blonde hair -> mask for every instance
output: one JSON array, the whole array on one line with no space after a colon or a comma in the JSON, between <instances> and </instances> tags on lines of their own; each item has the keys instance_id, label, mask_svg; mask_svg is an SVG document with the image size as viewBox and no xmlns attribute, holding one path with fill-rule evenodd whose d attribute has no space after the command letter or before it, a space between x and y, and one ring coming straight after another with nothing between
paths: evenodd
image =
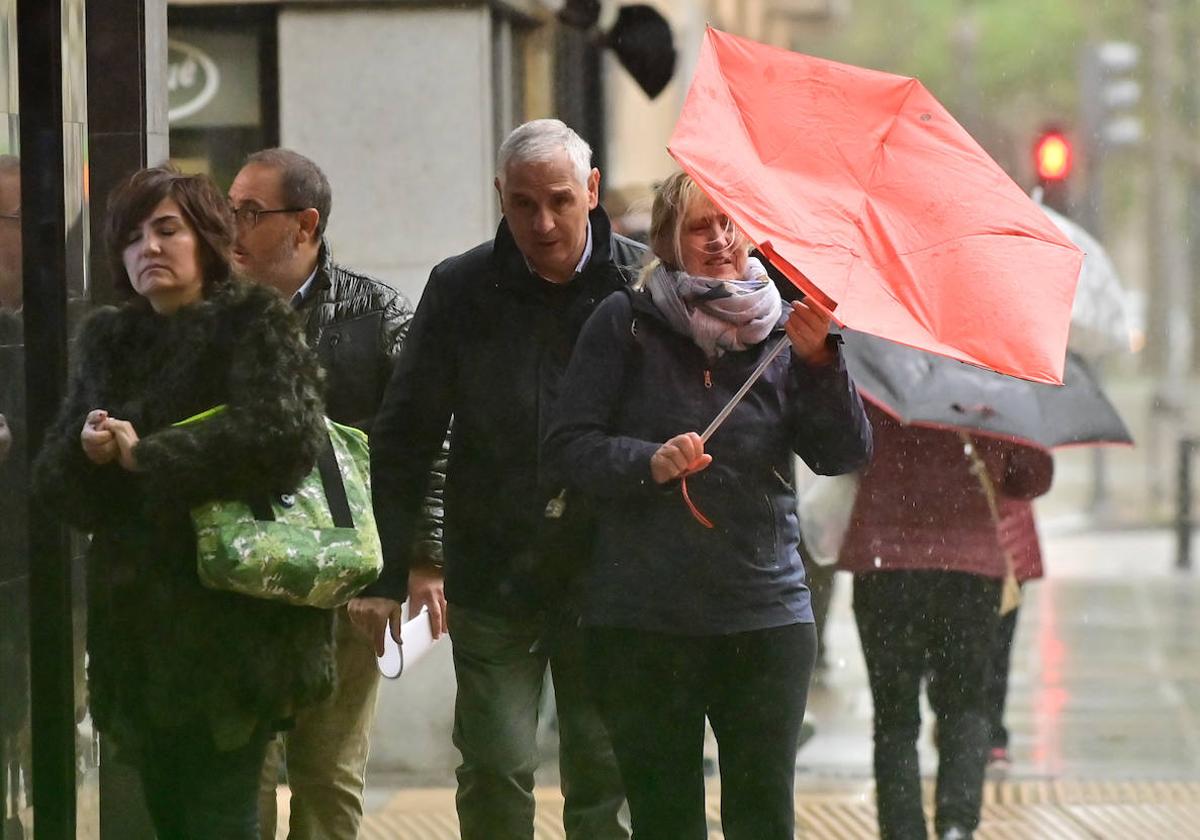
<instances>
[{"instance_id":1,"label":"blonde hair","mask_svg":"<svg viewBox=\"0 0 1200 840\"><path fill-rule=\"evenodd\" d=\"M642 289L659 264L671 270L678 270L682 267L681 256L682 229L689 210L698 202L715 206L691 176L682 171L676 171L656 187L651 213L649 232L649 244L655 258L644 267L634 285L634 289ZM735 248L749 249L750 241L735 227Z\"/></svg>"}]
</instances>

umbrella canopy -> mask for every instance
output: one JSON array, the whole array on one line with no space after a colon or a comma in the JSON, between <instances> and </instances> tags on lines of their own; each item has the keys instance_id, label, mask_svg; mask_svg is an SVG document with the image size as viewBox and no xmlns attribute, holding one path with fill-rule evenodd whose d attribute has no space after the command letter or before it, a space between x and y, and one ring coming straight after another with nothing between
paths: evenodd
<instances>
[{"instance_id":1,"label":"umbrella canopy","mask_svg":"<svg viewBox=\"0 0 1200 840\"><path fill-rule=\"evenodd\" d=\"M767 46L708 29L691 88L669 146L670 153L729 217L791 280L843 324L899 342L1036 381L1061 382L1073 294L1083 255L915 79L839 64Z\"/></svg>"},{"instance_id":2,"label":"umbrella canopy","mask_svg":"<svg viewBox=\"0 0 1200 840\"><path fill-rule=\"evenodd\" d=\"M1048 207L1041 205L1043 210L1065 235L1086 254L1075 295L1071 316L1071 325L1068 348L1091 358L1112 353L1130 353L1133 318L1126 303L1127 293L1114 264L1104 247L1089 232L1076 222Z\"/></svg>"},{"instance_id":3,"label":"umbrella canopy","mask_svg":"<svg viewBox=\"0 0 1200 840\"><path fill-rule=\"evenodd\" d=\"M1068 353L1063 386L1034 383L1006 376L872 336L847 330L843 335L847 365L863 396L904 424L959 429L1049 449L1062 446L1098 444L1133 444L1127 428L1078 355Z\"/></svg>"}]
</instances>

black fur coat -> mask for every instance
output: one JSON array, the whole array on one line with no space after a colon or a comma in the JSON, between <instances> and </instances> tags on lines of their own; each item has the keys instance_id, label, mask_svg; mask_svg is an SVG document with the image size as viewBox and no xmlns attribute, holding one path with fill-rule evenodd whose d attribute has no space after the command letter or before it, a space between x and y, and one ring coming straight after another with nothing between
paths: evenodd
<instances>
[{"instance_id":1,"label":"black fur coat","mask_svg":"<svg viewBox=\"0 0 1200 840\"><path fill-rule=\"evenodd\" d=\"M254 730L279 724L298 708L327 697L333 686L332 613L205 589L198 580L190 508L201 501L288 489L311 469L323 439L318 369L289 307L271 291L235 281L210 293L203 301L168 316L157 315L143 299L94 312L82 326L74 350L74 368L65 405L49 433L34 472L38 498L70 524L92 535L88 567L88 637L90 705L98 727L134 754L145 727L209 726L219 747L228 749L245 742ZM79 434L88 411L98 408L133 423L140 437L133 474L115 463L96 467L82 453ZM230 409L205 422L176 430L171 424L222 403Z\"/></svg>"}]
</instances>

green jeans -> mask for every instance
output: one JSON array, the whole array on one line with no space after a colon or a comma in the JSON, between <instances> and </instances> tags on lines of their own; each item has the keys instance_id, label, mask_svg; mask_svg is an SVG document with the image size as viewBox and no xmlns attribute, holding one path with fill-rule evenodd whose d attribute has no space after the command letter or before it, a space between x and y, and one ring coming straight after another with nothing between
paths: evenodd
<instances>
[{"instance_id":1,"label":"green jeans","mask_svg":"<svg viewBox=\"0 0 1200 840\"><path fill-rule=\"evenodd\" d=\"M625 798L611 744L586 685L581 634L576 627L561 627L549 632L541 621L512 619L451 604L448 616L457 684L453 740L462 755L456 801L462 840L532 840L534 827L534 772L538 764L536 733L547 665L553 680L560 738L559 765L562 792L565 800L563 818L567 840L627 840L630 835Z\"/></svg>"},{"instance_id":2,"label":"green jeans","mask_svg":"<svg viewBox=\"0 0 1200 840\"><path fill-rule=\"evenodd\" d=\"M363 814L363 794L371 728L374 720L379 679L375 656L370 643L355 630L344 607L336 613L336 644L337 688L326 702L297 714L294 727L274 740L268 749L260 787L260 836L265 840L274 840L277 821L276 789L281 763L285 762L291 795L288 839L293 840L356 840Z\"/></svg>"}]
</instances>

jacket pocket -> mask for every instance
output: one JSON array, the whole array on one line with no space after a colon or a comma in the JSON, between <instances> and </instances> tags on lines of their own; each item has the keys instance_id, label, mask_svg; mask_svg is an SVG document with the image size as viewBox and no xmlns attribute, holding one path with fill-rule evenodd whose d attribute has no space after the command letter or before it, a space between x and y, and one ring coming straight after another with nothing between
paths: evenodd
<instances>
[{"instance_id":1,"label":"jacket pocket","mask_svg":"<svg viewBox=\"0 0 1200 840\"><path fill-rule=\"evenodd\" d=\"M754 530L755 540L752 553L754 565L759 568L773 570L780 566L780 539L778 518L774 503L770 494L763 492L758 497L758 515L759 523Z\"/></svg>"}]
</instances>

